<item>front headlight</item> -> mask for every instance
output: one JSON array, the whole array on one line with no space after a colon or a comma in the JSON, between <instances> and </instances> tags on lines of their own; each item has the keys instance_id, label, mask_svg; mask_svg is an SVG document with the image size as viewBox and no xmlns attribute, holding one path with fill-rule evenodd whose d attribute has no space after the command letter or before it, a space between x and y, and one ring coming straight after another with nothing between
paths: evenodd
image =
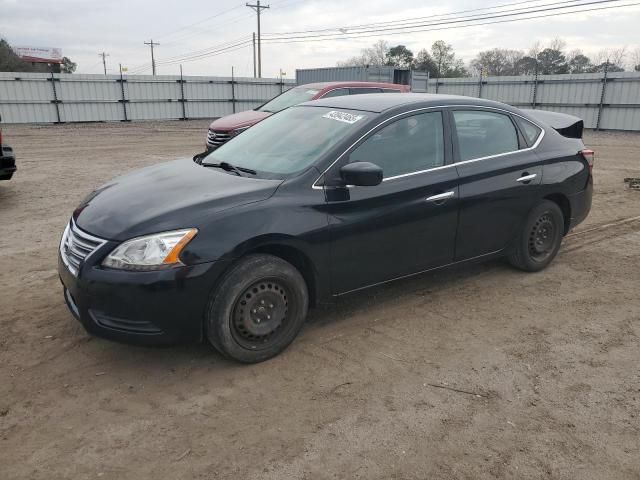
<instances>
[{"instance_id":1,"label":"front headlight","mask_svg":"<svg viewBox=\"0 0 640 480\"><path fill-rule=\"evenodd\" d=\"M109 268L138 271L153 270L182 264L178 257L189 241L198 233L196 228L166 232L136 238L126 241L114 249L103 261L102 265Z\"/></svg>"}]
</instances>

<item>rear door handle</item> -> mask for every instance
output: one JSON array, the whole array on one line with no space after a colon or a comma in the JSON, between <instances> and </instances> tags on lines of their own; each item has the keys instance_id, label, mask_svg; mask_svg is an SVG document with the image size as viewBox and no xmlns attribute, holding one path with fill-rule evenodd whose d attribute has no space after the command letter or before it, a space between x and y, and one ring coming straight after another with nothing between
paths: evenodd
<instances>
[{"instance_id":1,"label":"rear door handle","mask_svg":"<svg viewBox=\"0 0 640 480\"><path fill-rule=\"evenodd\" d=\"M529 182L537 177L537 174L526 174L516 180L518 182L525 183Z\"/></svg>"},{"instance_id":2,"label":"rear door handle","mask_svg":"<svg viewBox=\"0 0 640 480\"><path fill-rule=\"evenodd\" d=\"M431 202L437 202L446 200L455 196L455 192L453 191L448 191L450 192L446 192L434 195L426 198L426 201Z\"/></svg>"}]
</instances>

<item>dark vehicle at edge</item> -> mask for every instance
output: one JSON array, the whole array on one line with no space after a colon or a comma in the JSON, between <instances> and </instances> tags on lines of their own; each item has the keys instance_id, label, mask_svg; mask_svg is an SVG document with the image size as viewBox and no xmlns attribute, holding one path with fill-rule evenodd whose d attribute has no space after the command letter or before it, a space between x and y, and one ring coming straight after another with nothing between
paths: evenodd
<instances>
[{"instance_id":1,"label":"dark vehicle at edge","mask_svg":"<svg viewBox=\"0 0 640 480\"><path fill-rule=\"evenodd\" d=\"M3 142L3 136L1 126L0 129L0 180L10 180L17 169L15 160L15 156L13 150L10 146ZM0 117L0 123L1 121L1 115Z\"/></svg>"},{"instance_id":2,"label":"dark vehicle at edge","mask_svg":"<svg viewBox=\"0 0 640 480\"><path fill-rule=\"evenodd\" d=\"M586 217L591 207L593 152L583 147L581 119L567 115L517 109L500 103L467 97L421 94L345 96L305 103L269 117L207 156L201 165L185 159L152 166L115 179L89 195L75 211L60 241L59 270L68 307L90 333L114 340L148 345L208 339L222 354L245 363L268 359L286 348L302 327L309 306L353 291L454 264L504 256L521 271L539 271L548 265L558 252L563 236Z\"/></svg>"}]
</instances>

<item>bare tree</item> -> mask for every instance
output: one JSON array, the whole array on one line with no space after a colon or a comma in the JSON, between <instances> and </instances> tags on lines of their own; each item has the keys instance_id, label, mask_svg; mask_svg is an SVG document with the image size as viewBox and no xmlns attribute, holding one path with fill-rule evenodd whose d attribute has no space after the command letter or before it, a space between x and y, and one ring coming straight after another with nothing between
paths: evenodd
<instances>
[{"instance_id":1,"label":"bare tree","mask_svg":"<svg viewBox=\"0 0 640 480\"><path fill-rule=\"evenodd\" d=\"M387 42L383 40L380 40L370 47L362 49L360 55L355 56L345 61L339 62L336 64L341 67L354 66L382 66L386 64L387 60L387 55L389 51L389 46Z\"/></svg>"},{"instance_id":2,"label":"bare tree","mask_svg":"<svg viewBox=\"0 0 640 480\"><path fill-rule=\"evenodd\" d=\"M631 62L630 66L631 70L640 72L640 47L636 47L631 53L630 51L629 57Z\"/></svg>"}]
</instances>

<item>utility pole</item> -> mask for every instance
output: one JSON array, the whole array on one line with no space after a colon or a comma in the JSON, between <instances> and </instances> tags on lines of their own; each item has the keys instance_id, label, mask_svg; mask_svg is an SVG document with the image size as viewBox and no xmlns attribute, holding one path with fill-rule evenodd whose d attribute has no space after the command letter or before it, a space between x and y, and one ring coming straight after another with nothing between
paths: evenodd
<instances>
[{"instance_id":1,"label":"utility pole","mask_svg":"<svg viewBox=\"0 0 640 480\"><path fill-rule=\"evenodd\" d=\"M103 64L104 70L104 75L107 76L106 57L110 55L108 54L103 51L104 52L97 54L102 57Z\"/></svg>"},{"instance_id":2,"label":"utility pole","mask_svg":"<svg viewBox=\"0 0 640 480\"><path fill-rule=\"evenodd\" d=\"M256 78L257 78L256 71L256 35L254 31L253 34L253 77Z\"/></svg>"},{"instance_id":3,"label":"utility pole","mask_svg":"<svg viewBox=\"0 0 640 480\"><path fill-rule=\"evenodd\" d=\"M270 5L263 6L260 4L260 0L257 0L255 5L248 3L245 5L253 9L257 12L257 41L258 49L257 58L258 56L257 68L258 78L261 78L261 10L270 8Z\"/></svg>"},{"instance_id":4,"label":"utility pole","mask_svg":"<svg viewBox=\"0 0 640 480\"><path fill-rule=\"evenodd\" d=\"M154 46L159 46L160 44L156 42L154 42L151 38L150 42L144 42L145 45L149 45L150 47L151 52L152 68L152 73L155 77L156 73L156 67L154 55Z\"/></svg>"}]
</instances>

